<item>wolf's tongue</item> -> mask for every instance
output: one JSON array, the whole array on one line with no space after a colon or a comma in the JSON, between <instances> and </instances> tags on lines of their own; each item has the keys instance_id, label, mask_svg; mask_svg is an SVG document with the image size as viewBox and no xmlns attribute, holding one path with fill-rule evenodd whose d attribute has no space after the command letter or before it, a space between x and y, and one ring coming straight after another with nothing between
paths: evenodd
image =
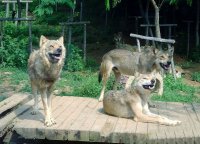
<instances>
[{"instance_id":1,"label":"wolf's tongue","mask_svg":"<svg viewBox=\"0 0 200 144\"><path fill-rule=\"evenodd\" d=\"M56 56L54 56L55 59L60 60L60 57Z\"/></svg>"}]
</instances>

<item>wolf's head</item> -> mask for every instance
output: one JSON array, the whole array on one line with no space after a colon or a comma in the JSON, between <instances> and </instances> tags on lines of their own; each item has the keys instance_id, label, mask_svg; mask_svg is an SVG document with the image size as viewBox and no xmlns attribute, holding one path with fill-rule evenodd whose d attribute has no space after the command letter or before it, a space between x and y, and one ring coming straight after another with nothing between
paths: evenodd
<instances>
[{"instance_id":1,"label":"wolf's head","mask_svg":"<svg viewBox=\"0 0 200 144\"><path fill-rule=\"evenodd\" d=\"M50 40L43 36L41 36L40 41L40 53L42 57L46 60L46 63L50 62L51 63L60 63L65 57L65 52L64 41L63 37L58 38L60 39L54 40Z\"/></svg>"},{"instance_id":2,"label":"wolf's head","mask_svg":"<svg viewBox=\"0 0 200 144\"><path fill-rule=\"evenodd\" d=\"M169 47L167 51L159 50L155 50L154 49L156 58L155 63L158 69L160 69L169 70L171 63L171 62L173 55L174 49L172 46L170 49Z\"/></svg>"},{"instance_id":3,"label":"wolf's head","mask_svg":"<svg viewBox=\"0 0 200 144\"><path fill-rule=\"evenodd\" d=\"M147 90L151 91L152 90L155 88L156 82L155 72L150 72L152 73L144 74L138 74L138 75L135 80L133 84L134 87L141 92L143 92Z\"/></svg>"}]
</instances>

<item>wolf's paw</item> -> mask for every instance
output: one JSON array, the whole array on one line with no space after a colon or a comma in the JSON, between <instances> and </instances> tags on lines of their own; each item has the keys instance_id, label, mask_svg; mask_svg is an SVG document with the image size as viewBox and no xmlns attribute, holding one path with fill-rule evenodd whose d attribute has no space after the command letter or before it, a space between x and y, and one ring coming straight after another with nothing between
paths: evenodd
<instances>
[{"instance_id":1,"label":"wolf's paw","mask_svg":"<svg viewBox=\"0 0 200 144\"><path fill-rule=\"evenodd\" d=\"M45 119L45 124L44 122L45 126L49 127L57 123L55 122L54 118L50 117L49 117Z\"/></svg>"},{"instance_id":2,"label":"wolf's paw","mask_svg":"<svg viewBox=\"0 0 200 144\"><path fill-rule=\"evenodd\" d=\"M181 124L181 121L177 120L170 120L168 124L172 126L175 126Z\"/></svg>"},{"instance_id":3,"label":"wolf's paw","mask_svg":"<svg viewBox=\"0 0 200 144\"><path fill-rule=\"evenodd\" d=\"M56 122L54 118L52 116L50 119L53 124L56 124Z\"/></svg>"}]
</instances>

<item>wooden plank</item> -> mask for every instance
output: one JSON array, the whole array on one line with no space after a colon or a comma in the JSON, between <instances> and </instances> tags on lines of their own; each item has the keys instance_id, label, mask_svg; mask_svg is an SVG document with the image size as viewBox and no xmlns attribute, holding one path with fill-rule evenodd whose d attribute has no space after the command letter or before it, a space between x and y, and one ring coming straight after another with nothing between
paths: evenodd
<instances>
[{"instance_id":1,"label":"wooden plank","mask_svg":"<svg viewBox=\"0 0 200 144\"><path fill-rule=\"evenodd\" d=\"M187 116L190 121L190 126L191 124L193 128L193 132L194 136L193 141L196 143L200 143L200 130L199 132L200 127L200 123L197 116L196 112L192 104L184 104L184 107L188 114L187 115Z\"/></svg>"},{"instance_id":2,"label":"wooden plank","mask_svg":"<svg viewBox=\"0 0 200 144\"><path fill-rule=\"evenodd\" d=\"M82 21L78 22L65 22L59 24L61 25L73 25L86 24L90 24L90 21Z\"/></svg>"},{"instance_id":3,"label":"wooden plank","mask_svg":"<svg viewBox=\"0 0 200 144\"><path fill-rule=\"evenodd\" d=\"M184 109L184 105L181 103L174 103L170 102L172 103L167 103L167 108L168 114L167 114L170 119L177 119L182 121L182 124L178 126L170 127L168 129L168 133L174 133L175 137L176 138L170 137L169 137L171 141L170 141L171 143L172 139L175 139L175 143L189 143L193 141L191 138L195 137L194 136L193 130L190 125L189 120L187 116L188 114L186 110Z\"/></svg>"},{"instance_id":4,"label":"wooden plank","mask_svg":"<svg viewBox=\"0 0 200 144\"><path fill-rule=\"evenodd\" d=\"M97 115L96 119L91 128L89 131L90 131L89 136L89 141L94 142L105 142L106 140L106 136L105 138L103 134L105 134L100 132L103 132L103 129L106 122L108 118L108 115L105 114L103 110L103 106L102 101L99 106L97 110L96 111L95 115Z\"/></svg>"},{"instance_id":5,"label":"wooden plank","mask_svg":"<svg viewBox=\"0 0 200 144\"><path fill-rule=\"evenodd\" d=\"M99 102L95 99L91 99L90 101L89 99L89 102L85 107L78 117L70 127L69 126L68 133L68 140L72 140L73 142L73 140L80 141L84 141L81 139L82 131L81 132L80 128L84 123L92 112L96 110L95 109Z\"/></svg>"},{"instance_id":6,"label":"wooden plank","mask_svg":"<svg viewBox=\"0 0 200 144\"><path fill-rule=\"evenodd\" d=\"M1 119L0 120L0 137L2 137L5 133L7 130L7 126L12 123L13 120L18 116L29 109L30 109L33 102L33 100L30 100L29 102L22 106L16 109Z\"/></svg>"},{"instance_id":7,"label":"wooden plank","mask_svg":"<svg viewBox=\"0 0 200 144\"><path fill-rule=\"evenodd\" d=\"M15 125L14 129L16 132L18 134L27 139L33 139L37 138L40 139L44 139L45 137L44 132L39 128L44 127L44 112L43 105L41 101L39 101L39 111L36 115L32 115L31 113L32 109L28 111L19 117L17 119L17 123ZM59 97L55 97L52 102L52 106L53 104L54 106L59 99ZM56 107L53 107L53 111L55 108Z\"/></svg>"},{"instance_id":8,"label":"wooden plank","mask_svg":"<svg viewBox=\"0 0 200 144\"><path fill-rule=\"evenodd\" d=\"M158 138L157 134L158 130L158 124L154 123L148 123L147 126L148 140L147 139L148 143L149 144L154 144L158 142ZM159 112L158 108L149 108L151 112L155 114L159 114Z\"/></svg>"},{"instance_id":9,"label":"wooden plank","mask_svg":"<svg viewBox=\"0 0 200 144\"><path fill-rule=\"evenodd\" d=\"M96 113L97 110L101 108L102 108L102 103L100 102L99 101L96 107L94 107L94 109L87 118L84 123L80 126L79 130L81 131L80 135L80 139L83 141L90 141L90 130L94 124L98 116ZM104 136L104 133L103 134Z\"/></svg>"},{"instance_id":10,"label":"wooden plank","mask_svg":"<svg viewBox=\"0 0 200 144\"><path fill-rule=\"evenodd\" d=\"M73 98L63 97L59 97L58 105L56 105L54 106L53 115L54 119L55 117L56 125L54 125L50 127L43 127L40 129L44 134L44 138L50 139L54 139L56 140L59 135L59 131L58 133L57 128L63 120L63 117L70 106L73 104L74 100Z\"/></svg>"},{"instance_id":11,"label":"wooden plank","mask_svg":"<svg viewBox=\"0 0 200 144\"><path fill-rule=\"evenodd\" d=\"M124 130L124 143L132 143L130 144L136 143L136 132L135 134L137 126L137 122L133 121L132 119L128 119L127 124L126 122L126 126Z\"/></svg>"},{"instance_id":12,"label":"wooden plank","mask_svg":"<svg viewBox=\"0 0 200 144\"><path fill-rule=\"evenodd\" d=\"M160 24L161 27L172 27L172 26L176 27L178 25L176 24ZM155 27L155 24L142 24L139 26L144 27Z\"/></svg>"},{"instance_id":13,"label":"wooden plank","mask_svg":"<svg viewBox=\"0 0 200 144\"><path fill-rule=\"evenodd\" d=\"M25 95L31 95L29 94L21 93L18 93L14 94L11 96L0 102L0 108L5 105L8 105L10 102L15 100L20 97L20 95L24 96Z\"/></svg>"},{"instance_id":14,"label":"wooden plank","mask_svg":"<svg viewBox=\"0 0 200 144\"><path fill-rule=\"evenodd\" d=\"M7 110L11 109L15 107L24 101L29 100L27 99L31 99L30 95L26 94L19 94L21 93L13 95L13 98L9 99L9 97L7 101L6 98L4 102L3 100L1 103L0 111L0 115L1 115Z\"/></svg>"},{"instance_id":15,"label":"wooden plank","mask_svg":"<svg viewBox=\"0 0 200 144\"><path fill-rule=\"evenodd\" d=\"M168 136L167 134L168 132L168 127L167 127L164 125L162 125L158 124L157 130L155 134L153 135L157 135L153 137L157 137L157 143L162 144L166 144L168 139L167 140ZM161 115L167 117L166 112L165 114L166 108L166 103L164 102L155 102L157 113L159 115Z\"/></svg>"},{"instance_id":16,"label":"wooden plank","mask_svg":"<svg viewBox=\"0 0 200 144\"><path fill-rule=\"evenodd\" d=\"M124 143L125 140L124 137L125 136L123 132L124 132L124 130L126 127L128 120L127 118L119 118L116 124L112 134L112 143Z\"/></svg>"},{"instance_id":17,"label":"wooden plank","mask_svg":"<svg viewBox=\"0 0 200 144\"><path fill-rule=\"evenodd\" d=\"M136 131L135 132L136 136L136 140L135 140L137 144L140 144L147 143L148 138L147 129L147 123L137 122Z\"/></svg>"},{"instance_id":18,"label":"wooden plank","mask_svg":"<svg viewBox=\"0 0 200 144\"><path fill-rule=\"evenodd\" d=\"M51 127L45 127L43 123L44 117L42 109L39 114L35 116L29 114L30 111L24 113L24 114L17 118L17 122L13 130L20 130L20 136L27 136L24 138L34 138L43 139L45 138L53 140L71 140L91 142L125 143L146 143L150 144L157 143L168 143L173 144L177 143L181 144L190 143L199 143L200 131L199 133L200 123L200 105L195 106L189 104L157 102L157 109L151 109L151 111L167 117L170 119L177 119L182 121L182 124L178 126L168 126L149 123L143 123L139 122L137 123L130 119L127 119L110 116L103 112L103 105L95 99L88 98L74 97L56 97L53 101L53 115L56 119L57 124ZM40 108L42 105L40 102Z\"/></svg>"},{"instance_id":19,"label":"wooden plank","mask_svg":"<svg viewBox=\"0 0 200 144\"><path fill-rule=\"evenodd\" d=\"M71 125L71 124L76 118L85 106L89 101L86 99L82 97L69 97L73 99L74 99L72 104L65 109L64 110L61 114L60 112L58 119L56 118L59 122L55 127L49 127L45 132L46 138L52 140L50 139L59 140L67 140L68 138L68 128L67 126ZM64 101L68 100L68 97L64 97Z\"/></svg>"},{"instance_id":20,"label":"wooden plank","mask_svg":"<svg viewBox=\"0 0 200 144\"><path fill-rule=\"evenodd\" d=\"M35 21L35 19L29 18L13 18L15 19L9 18L0 18L0 21Z\"/></svg>"},{"instance_id":21,"label":"wooden plank","mask_svg":"<svg viewBox=\"0 0 200 144\"><path fill-rule=\"evenodd\" d=\"M160 42L166 43L170 43L174 44L175 42L175 40L171 39L166 39L154 37L145 36L136 34L132 34L131 32L130 36L133 37L142 39L155 41Z\"/></svg>"}]
</instances>

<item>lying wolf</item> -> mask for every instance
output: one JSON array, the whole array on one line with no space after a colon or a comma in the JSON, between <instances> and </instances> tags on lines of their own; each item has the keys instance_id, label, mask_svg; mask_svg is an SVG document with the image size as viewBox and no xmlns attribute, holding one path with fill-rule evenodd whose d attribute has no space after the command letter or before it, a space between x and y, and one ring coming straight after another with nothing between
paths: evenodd
<instances>
[{"instance_id":1,"label":"lying wolf","mask_svg":"<svg viewBox=\"0 0 200 144\"><path fill-rule=\"evenodd\" d=\"M109 77L111 72L113 71L115 76L115 80L114 89L116 89L117 84L120 80L121 74L126 75L133 76L137 73L146 73L147 71L151 71L156 70L157 73L156 76L160 84L159 83L158 94L162 96L163 90L163 79L161 75L159 73L162 69L167 70L170 68L171 61L173 54L174 48L172 47L165 51L160 50L153 48L146 48L148 49L141 51L143 52L132 52L128 50L119 49L115 49L110 51L103 56L100 68L99 77L99 83L102 79L103 85L99 99L99 101L102 101L103 99L104 92L106 87L106 83ZM129 81L125 87L126 88L127 88L130 82ZM132 79L129 80L132 82Z\"/></svg>"},{"instance_id":2,"label":"lying wolf","mask_svg":"<svg viewBox=\"0 0 200 144\"><path fill-rule=\"evenodd\" d=\"M141 74L136 78L134 83L129 88L125 90L115 91L108 91L105 95L105 96L103 100L103 105L104 111L108 114L119 117L132 118L136 121L142 122L146 122L157 123L167 125L176 125L181 123L181 121L175 120L171 120L165 117L155 114L151 113L148 107L148 98L151 92L154 88L156 83L156 79L154 74L152 73L150 74Z\"/></svg>"},{"instance_id":3,"label":"lying wolf","mask_svg":"<svg viewBox=\"0 0 200 144\"><path fill-rule=\"evenodd\" d=\"M45 122L44 122L46 126L50 126L56 123L52 115L51 109L52 101L52 96L51 94L53 86L56 81L59 77L63 66L64 65L65 53L65 48L63 42L63 37L61 37L57 40L49 40L45 37L41 35L40 42L40 49L32 52L29 58L28 63L28 70L31 83L32 90L34 97L34 102L35 100L34 106L34 110L33 108L32 114L36 114L38 111L38 97L37 92L40 92L44 108L45 116Z\"/></svg>"}]
</instances>

